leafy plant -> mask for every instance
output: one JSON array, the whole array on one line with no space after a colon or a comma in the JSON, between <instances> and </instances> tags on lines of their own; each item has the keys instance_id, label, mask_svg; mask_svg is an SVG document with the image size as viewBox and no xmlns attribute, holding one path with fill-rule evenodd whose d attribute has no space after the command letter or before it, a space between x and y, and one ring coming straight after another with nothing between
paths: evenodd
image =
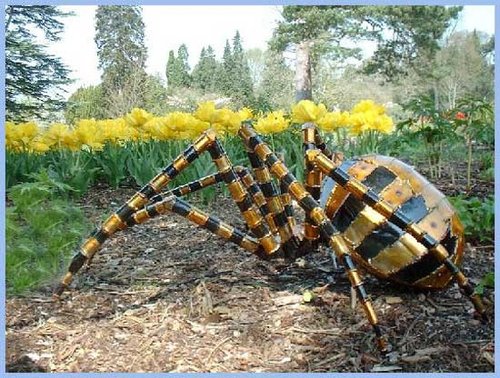
<instances>
[{"instance_id":1,"label":"leafy plant","mask_svg":"<svg viewBox=\"0 0 500 378\"><path fill-rule=\"evenodd\" d=\"M32 175L34 181L16 185L9 189L8 196L13 205L8 207L6 213L6 280L7 292L13 294L19 294L35 288L44 283L51 280L63 270L66 266L70 251L80 240L82 233L88 229L82 212L64 197L75 189L55 180L45 171Z\"/></svg>"},{"instance_id":2,"label":"leafy plant","mask_svg":"<svg viewBox=\"0 0 500 378\"><path fill-rule=\"evenodd\" d=\"M471 240L483 242L492 242L494 234L494 198L491 196L483 198L473 197L468 198L461 196L451 197L450 200L457 211L464 226L465 230L465 236Z\"/></svg>"},{"instance_id":3,"label":"leafy plant","mask_svg":"<svg viewBox=\"0 0 500 378\"><path fill-rule=\"evenodd\" d=\"M48 170L49 174L55 181L67 183L72 189L72 194L77 197L83 195L92 184L96 181L97 173L100 169L93 165L93 155L88 151L81 151L75 152L64 150L59 150L51 153L48 165Z\"/></svg>"},{"instance_id":4,"label":"leafy plant","mask_svg":"<svg viewBox=\"0 0 500 378\"><path fill-rule=\"evenodd\" d=\"M47 157L45 155L37 154L31 154L7 150L6 151L6 188L9 188L14 185L29 180L29 174L33 172L37 172L44 166L46 166Z\"/></svg>"},{"instance_id":5,"label":"leafy plant","mask_svg":"<svg viewBox=\"0 0 500 378\"><path fill-rule=\"evenodd\" d=\"M457 136L455 132L455 124L448 113L436 108L434 101L430 96L422 96L408 102L405 106L405 110L412 112L413 117L407 121L412 131L412 135L418 138L424 142L430 174L431 178L440 178L442 174L442 164L444 152L444 145L457 140Z\"/></svg>"},{"instance_id":6,"label":"leafy plant","mask_svg":"<svg viewBox=\"0 0 500 378\"><path fill-rule=\"evenodd\" d=\"M491 103L480 99L466 98L459 102L457 106L455 120L458 126L457 130L464 138L467 148L467 187L471 188L472 155L473 151L473 145L474 141L482 141L492 145L494 140L493 111L493 107Z\"/></svg>"},{"instance_id":7,"label":"leafy plant","mask_svg":"<svg viewBox=\"0 0 500 378\"><path fill-rule=\"evenodd\" d=\"M94 159L97 170L104 179L109 184L114 188L118 188L119 184L127 178L127 166L125 163L130 154L130 149L126 146L122 146L115 144L106 144L102 150L94 154Z\"/></svg>"},{"instance_id":8,"label":"leafy plant","mask_svg":"<svg viewBox=\"0 0 500 378\"><path fill-rule=\"evenodd\" d=\"M478 295L483 295L485 287L488 287L493 288L495 283L494 278L494 272L487 272L483 277L475 289L475 293L480 294Z\"/></svg>"}]
</instances>

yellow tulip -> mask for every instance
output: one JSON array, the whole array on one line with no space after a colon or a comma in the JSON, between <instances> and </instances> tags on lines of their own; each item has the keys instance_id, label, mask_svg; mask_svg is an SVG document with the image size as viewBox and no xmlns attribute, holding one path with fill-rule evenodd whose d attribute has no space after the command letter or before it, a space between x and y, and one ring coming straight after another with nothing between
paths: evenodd
<instances>
[{"instance_id":1,"label":"yellow tulip","mask_svg":"<svg viewBox=\"0 0 500 378\"><path fill-rule=\"evenodd\" d=\"M389 134L393 132L395 128L394 125L392 118L384 114L378 117L375 121L374 126L375 129L383 133Z\"/></svg>"},{"instance_id":2,"label":"yellow tulip","mask_svg":"<svg viewBox=\"0 0 500 378\"><path fill-rule=\"evenodd\" d=\"M28 146L31 142L33 140L36 138L39 132L39 127L33 122L27 122L17 125L16 128L17 136L18 140L22 146Z\"/></svg>"},{"instance_id":3,"label":"yellow tulip","mask_svg":"<svg viewBox=\"0 0 500 378\"><path fill-rule=\"evenodd\" d=\"M30 152L41 153L43 154L44 153L50 149L49 145L41 141L32 141L29 146L29 148Z\"/></svg>"},{"instance_id":4,"label":"yellow tulip","mask_svg":"<svg viewBox=\"0 0 500 378\"><path fill-rule=\"evenodd\" d=\"M264 134L277 133L281 132L285 130L289 127L289 121L285 119L283 111L275 111L270 113L264 117L260 117L255 125L255 128L258 133Z\"/></svg>"},{"instance_id":5,"label":"yellow tulip","mask_svg":"<svg viewBox=\"0 0 500 378\"><path fill-rule=\"evenodd\" d=\"M227 108L219 109L214 113L213 120L213 124L217 130L221 131L223 134L227 133L232 134L236 134L240 128L242 120L240 115Z\"/></svg>"},{"instance_id":6,"label":"yellow tulip","mask_svg":"<svg viewBox=\"0 0 500 378\"><path fill-rule=\"evenodd\" d=\"M370 121L368 113L353 113L355 114L351 114L349 122L351 127L349 129L352 134L357 136L366 131L370 129L371 129Z\"/></svg>"},{"instance_id":7,"label":"yellow tulip","mask_svg":"<svg viewBox=\"0 0 500 378\"><path fill-rule=\"evenodd\" d=\"M150 120L144 125L144 129L154 138L158 140L164 140L173 139L174 133L168 126L166 117L155 117Z\"/></svg>"},{"instance_id":8,"label":"yellow tulip","mask_svg":"<svg viewBox=\"0 0 500 378\"><path fill-rule=\"evenodd\" d=\"M380 114L380 115L385 113L385 107L381 105L376 104L374 101L370 100L362 100L353 107L351 111L353 113L375 112L376 114Z\"/></svg>"},{"instance_id":9,"label":"yellow tulip","mask_svg":"<svg viewBox=\"0 0 500 378\"><path fill-rule=\"evenodd\" d=\"M244 107L238 111L238 114L241 120L242 121L249 120L254 118L252 110L250 108Z\"/></svg>"},{"instance_id":10,"label":"yellow tulip","mask_svg":"<svg viewBox=\"0 0 500 378\"><path fill-rule=\"evenodd\" d=\"M97 122L93 119L86 119L78 121L78 122L74 132L76 138L78 142L89 147L94 150L101 150L104 146L104 136L102 132L97 125Z\"/></svg>"},{"instance_id":11,"label":"yellow tulip","mask_svg":"<svg viewBox=\"0 0 500 378\"><path fill-rule=\"evenodd\" d=\"M302 100L297 104L292 107L292 121L296 123L316 122L320 119L326 114L327 110L325 105L321 104L317 105L309 100Z\"/></svg>"},{"instance_id":12,"label":"yellow tulip","mask_svg":"<svg viewBox=\"0 0 500 378\"><path fill-rule=\"evenodd\" d=\"M350 114L347 112L333 111L335 112L330 112L326 113L323 117L316 122L319 128L330 133L338 128L345 127L349 126L350 118Z\"/></svg>"},{"instance_id":13,"label":"yellow tulip","mask_svg":"<svg viewBox=\"0 0 500 378\"><path fill-rule=\"evenodd\" d=\"M140 127L153 117L151 114L144 110L139 108L133 108L131 112L127 115L126 114L125 119L130 126L136 127Z\"/></svg>"},{"instance_id":14,"label":"yellow tulip","mask_svg":"<svg viewBox=\"0 0 500 378\"><path fill-rule=\"evenodd\" d=\"M43 142L50 147L54 146L59 147L61 146L61 142L70 132L69 126L64 124L59 123L55 123L48 128L43 135Z\"/></svg>"},{"instance_id":15,"label":"yellow tulip","mask_svg":"<svg viewBox=\"0 0 500 378\"><path fill-rule=\"evenodd\" d=\"M198 104L198 107L194 114L194 116L200 120L205 122L212 123L217 111L214 102L210 101L206 102L205 102Z\"/></svg>"},{"instance_id":16,"label":"yellow tulip","mask_svg":"<svg viewBox=\"0 0 500 378\"><path fill-rule=\"evenodd\" d=\"M6 144L7 149L18 151L22 149L22 144L20 141L20 135L19 130L17 125L12 122L6 122L5 126L5 130Z\"/></svg>"}]
</instances>

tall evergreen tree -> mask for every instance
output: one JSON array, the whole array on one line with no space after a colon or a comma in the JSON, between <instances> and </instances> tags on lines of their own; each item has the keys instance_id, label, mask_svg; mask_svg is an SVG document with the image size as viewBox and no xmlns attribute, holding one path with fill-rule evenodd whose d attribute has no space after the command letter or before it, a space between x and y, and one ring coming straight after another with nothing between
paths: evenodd
<instances>
[{"instance_id":1,"label":"tall evergreen tree","mask_svg":"<svg viewBox=\"0 0 500 378\"><path fill-rule=\"evenodd\" d=\"M217 62L213 48L210 45L206 48L202 48L200 55L199 61L194 68L192 75L193 85L198 88L204 91L209 93L217 91L217 78L219 67L219 63Z\"/></svg>"},{"instance_id":2,"label":"tall evergreen tree","mask_svg":"<svg viewBox=\"0 0 500 378\"><path fill-rule=\"evenodd\" d=\"M167 79L169 87L175 88L184 87L189 87L191 84L191 76L189 72L190 70L188 59L189 55L185 44L182 44L178 50L177 56L176 58L173 51L169 51L169 57L167 63Z\"/></svg>"},{"instance_id":3,"label":"tall evergreen tree","mask_svg":"<svg viewBox=\"0 0 500 378\"><path fill-rule=\"evenodd\" d=\"M146 76L145 68L147 56L147 50L144 40L144 24L142 18L142 9L138 6L98 6L96 13L96 31L95 40L99 63L98 67L103 70L102 77L103 94L107 100L112 102L114 97L119 97L121 103L125 106L142 106ZM116 109L116 111L127 111L130 109Z\"/></svg>"},{"instance_id":4,"label":"tall evergreen tree","mask_svg":"<svg viewBox=\"0 0 500 378\"><path fill-rule=\"evenodd\" d=\"M193 85L195 87L204 90L206 89L206 84L204 80L204 67L207 57L207 55L205 47L203 47L200 53L200 56L198 62L193 69L192 75Z\"/></svg>"},{"instance_id":5,"label":"tall evergreen tree","mask_svg":"<svg viewBox=\"0 0 500 378\"><path fill-rule=\"evenodd\" d=\"M187 47L184 43L178 48L178 54L177 58L178 62L179 76L181 86L185 87L189 87L191 84L190 68L188 60L189 58Z\"/></svg>"},{"instance_id":6,"label":"tall evergreen tree","mask_svg":"<svg viewBox=\"0 0 500 378\"><path fill-rule=\"evenodd\" d=\"M248 105L254 100L253 90L253 86L249 67L244 52L239 31L237 31L233 39L232 54L232 63L229 74L231 81L230 96L237 99L242 103Z\"/></svg>"},{"instance_id":7,"label":"tall evergreen tree","mask_svg":"<svg viewBox=\"0 0 500 378\"><path fill-rule=\"evenodd\" d=\"M46 40L51 42L58 41L63 30L63 25L60 19L69 15L52 6L34 6L8 5L4 8L6 13L5 36L5 87L6 115L7 119L15 121L22 121L35 117L42 119L50 118L50 113L62 109L64 102L61 95L62 86L69 83L69 69L62 63L61 59L48 53L44 45L37 43L34 33L36 29L41 30Z\"/></svg>"},{"instance_id":8,"label":"tall evergreen tree","mask_svg":"<svg viewBox=\"0 0 500 378\"><path fill-rule=\"evenodd\" d=\"M223 53L222 59L222 63L219 68L218 79L218 84L217 89L222 93L229 95L231 91L232 87L232 79L231 74L233 70L233 58L231 48L231 46L228 39L226 42Z\"/></svg>"},{"instance_id":9,"label":"tall evergreen tree","mask_svg":"<svg viewBox=\"0 0 500 378\"><path fill-rule=\"evenodd\" d=\"M237 31L233 39L232 47L228 40L226 40L222 59L222 63L219 70L218 80L220 92L227 96L232 98L237 105L250 105L254 101L253 88L250 71L243 49L239 32Z\"/></svg>"},{"instance_id":10,"label":"tall evergreen tree","mask_svg":"<svg viewBox=\"0 0 500 378\"><path fill-rule=\"evenodd\" d=\"M166 69L166 74L167 82L168 86L172 86L174 85L176 68L176 60L175 55L173 50L170 50L168 56L167 64Z\"/></svg>"}]
</instances>

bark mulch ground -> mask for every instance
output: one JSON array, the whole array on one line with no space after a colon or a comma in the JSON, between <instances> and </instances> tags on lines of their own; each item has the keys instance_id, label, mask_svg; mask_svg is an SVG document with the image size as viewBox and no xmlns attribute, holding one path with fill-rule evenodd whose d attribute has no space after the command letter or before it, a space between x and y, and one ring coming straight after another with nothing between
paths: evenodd
<instances>
[{"instance_id":1,"label":"bark mulch ground","mask_svg":"<svg viewBox=\"0 0 500 378\"><path fill-rule=\"evenodd\" d=\"M83 270L60 303L51 302L51 286L29 296L8 298L6 306L6 353L7 370L13 372L329 372L494 372L494 320L484 325L472 317L470 304L455 286L440 292L423 293L401 288L366 276L366 287L372 297L383 328L395 350L385 360L377 352L370 327L359 304L353 306L349 284L344 273L336 271L327 252L322 250L290 264L279 261L260 261L238 247L228 243L174 215L167 215L122 232L106 243L88 270ZM113 190L96 186L81 203L91 222L97 223L133 193L132 189ZM476 283L494 266L493 246L467 245L463 271ZM227 221L242 225L237 208L227 198L207 207ZM315 300L304 303L304 290L314 291ZM485 296L491 305L494 292L487 289Z\"/></svg>"}]
</instances>

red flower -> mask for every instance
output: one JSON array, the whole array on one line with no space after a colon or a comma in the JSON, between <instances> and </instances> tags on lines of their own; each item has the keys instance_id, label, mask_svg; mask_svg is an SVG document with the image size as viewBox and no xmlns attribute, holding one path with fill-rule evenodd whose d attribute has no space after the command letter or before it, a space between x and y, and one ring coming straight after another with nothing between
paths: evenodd
<instances>
[{"instance_id":1,"label":"red flower","mask_svg":"<svg viewBox=\"0 0 500 378\"><path fill-rule=\"evenodd\" d=\"M465 113L461 112L457 112L455 116L455 120L465 120L467 117Z\"/></svg>"}]
</instances>

